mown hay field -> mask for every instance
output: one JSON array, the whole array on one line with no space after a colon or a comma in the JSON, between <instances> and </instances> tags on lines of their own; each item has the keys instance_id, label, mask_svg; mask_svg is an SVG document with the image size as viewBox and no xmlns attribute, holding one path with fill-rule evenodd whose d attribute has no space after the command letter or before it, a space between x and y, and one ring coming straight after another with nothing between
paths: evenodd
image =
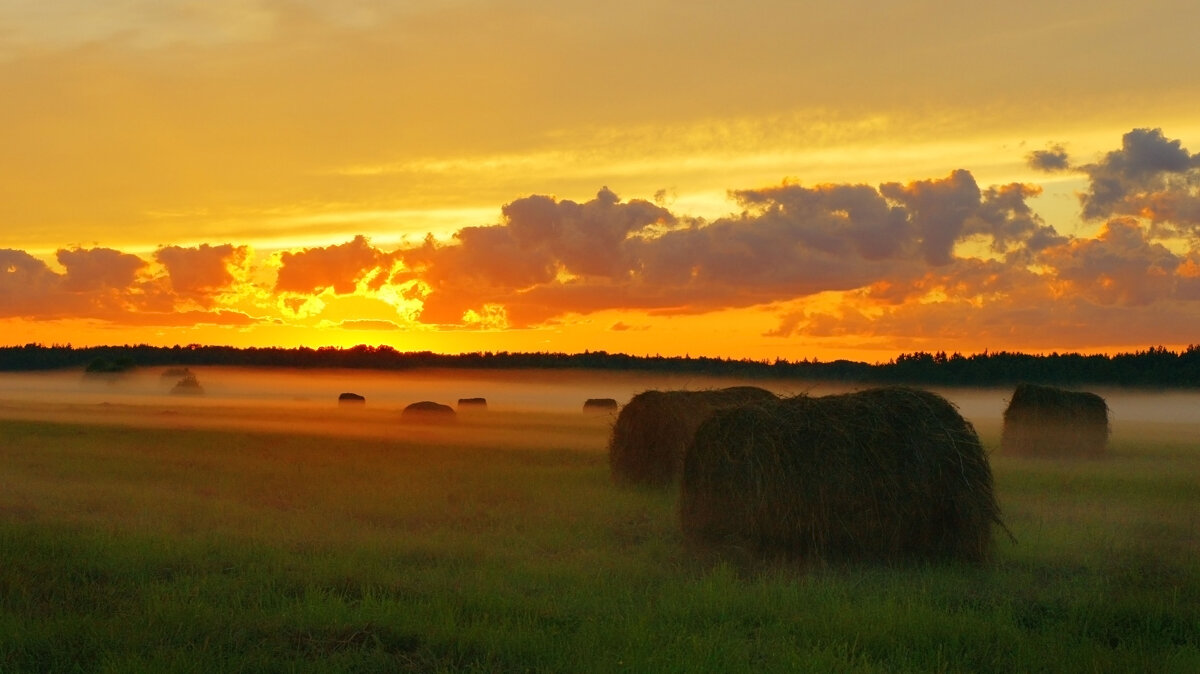
<instances>
[{"instance_id":1,"label":"mown hay field","mask_svg":"<svg viewBox=\"0 0 1200 674\"><path fill-rule=\"evenodd\" d=\"M329 420L272 409L226 415L119 406L6 408L0 412L0 672L84 671L742 672L785 671L900 672L1057 672L1200 672L1200 425L1116 423L1105 458L1090 460L1027 459L999 455L999 423L976 423L991 460L1001 516L1017 541L997 531L993 561L984 565L758 565L690 553L680 532L677 491L614 486L606 456L612 417L506 412L466 416L451 428L415 427L369 405L361 411L331 410Z\"/></svg>"}]
</instances>

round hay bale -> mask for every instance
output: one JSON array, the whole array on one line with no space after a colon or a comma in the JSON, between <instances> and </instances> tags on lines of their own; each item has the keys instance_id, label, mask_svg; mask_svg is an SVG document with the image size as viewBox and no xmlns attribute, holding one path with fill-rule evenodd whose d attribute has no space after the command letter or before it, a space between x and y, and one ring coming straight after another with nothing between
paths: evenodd
<instances>
[{"instance_id":1,"label":"round hay bale","mask_svg":"<svg viewBox=\"0 0 1200 674\"><path fill-rule=\"evenodd\" d=\"M409 405L401 412L401 419L406 422L419 423L436 423L443 424L456 422L456 412L450 406L430 401L420 401Z\"/></svg>"},{"instance_id":2,"label":"round hay bale","mask_svg":"<svg viewBox=\"0 0 1200 674\"><path fill-rule=\"evenodd\" d=\"M478 397L473 398L460 398L457 402L457 408L459 412L482 412L487 410L487 402L486 398Z\"/></svg>"},{"instance_id":3,"label":"round hay bale","mask_svg":"<svg viewBox=\"0 0 1200 674\"><path fill-rule=\"evenodd\" d=\"M175 384L171 390L171 394L184 395L199 395L205 392L192 372L188 372Z\"/></svg>"},{"instance_id":4,"label":"round hay bale","mask_svg":"<svg viewBox=\"0 0 1200 674\"><path fill-rule=\"evenodd\" d=\"M1104 453L1110 433L1109 409L1103 397L1090 392L1072 391L1054 387L1024 383L1017 386L1004 413L1001 437L1001 451L1017 455L1051 457L1063 457L1098 456Z\"/></svg>"},{"instance_id":5,"label":"round hay bale","mask_svg":"<svg viewBox=\"0 0 1200 674\"><path fill-rule=\"evenodd\" d=\"M616 400L611 398L595 398L585 400L583 407L584 414L610 414L616 412L618 408L618 404Z\"/></svg>"},{"instance_id":6,"label":"round hay bale","mask_svg":"<svg viewBox=\"0 0 1200 674\"><path fill-rule=\"evenodd\" d=\"M339 406L358 406L365 405L366 400L365 397L359 394L351 392L344 392L338 395L338 402Z\"/></svg>"},{"instance_id":7,"label":"round hay bale","mask_svg":"<svg viewBox=\"0 0 1200 674\"><path fill-rule=\"evenodd\" d=\"M988 559L993 547L993 524L1001 524L989 462L973 426L942 396L898 386L821 397L804 396L716 410L699 426L684 458L679 518L687 541L697 546L754 555L808 561L868 561L887 562L953 560L975 563Z\"/></svg>"},{"instance_id":8,"label":"round hay bale","mask_svg":"<svg viewBox=\"0 0 1200 674\"><path fill-rule=\"evenodd\" d=\"M756 387L742 386L715 390L688 391L684 390L667 391L649 390L635 395L621 410L614 425L609 444L610 472L614 481L624 484L666 486L674 481L682 469L684 453L698 426L716 409L749 403L776 400L774 393Z\"/></svg>"}]
</instances>

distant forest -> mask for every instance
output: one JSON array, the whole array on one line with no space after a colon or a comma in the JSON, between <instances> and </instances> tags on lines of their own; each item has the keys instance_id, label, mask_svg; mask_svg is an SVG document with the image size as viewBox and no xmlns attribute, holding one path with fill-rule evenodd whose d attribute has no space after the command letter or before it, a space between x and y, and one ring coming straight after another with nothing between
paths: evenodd
<instances>
[{"instance_id":1,"label":"distant forest","mask_svg":"<svg viewBox=\"0 0 1200 674\"><path fill-rule=\"evenodd\" d=\"M1035 383L1064 386L1094 385L1173 388L1200 388L1200 345L1192 345L1180 353L1156 346L1143 351L1110 355L1084 355L1076 353L1037 355L1001 351L970 355L919 352L904 354L887 363L873 364L844 360L826 361L751 360L704 357L636 356L596 351L572 354L537 352L533 353L481 352L454 355L400 351L388 346L268 348L190 345L167 347L136 345L75 348L69 345L29 345L0 347L0 371L32 371L80 368L95 373L154 367L218 366L399 370L435 368L491 370L523 369L618 371L693 374L758 379L791 379L873 384L913 384L975 387Z\"/></svg>"}]
</instances>

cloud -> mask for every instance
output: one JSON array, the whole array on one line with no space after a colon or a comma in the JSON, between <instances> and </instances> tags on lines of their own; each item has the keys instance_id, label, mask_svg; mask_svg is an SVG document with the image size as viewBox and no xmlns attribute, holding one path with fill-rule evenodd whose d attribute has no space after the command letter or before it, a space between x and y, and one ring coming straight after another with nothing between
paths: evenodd
<instances>
[{"instance_id":1,"label":"cloud","mask_svg":"<svg viewBox=\"0 0 1200 674\"><path fill-rule=\"evenodd\" d=\"M72 292L85 292L105 289L122 290L130 288L137 278L138 273L148 265L145 261L134 255L107 248L99 248L87 249L59 249L56 254L57 261L66 269L66 274L62 281L62 289Z\"/></svg>"},{"instance_id":2,"label":"cloud","mask_svg":"<svg viewBox=\"0 0 1200 674\"><path fill-rule=\"evenodd\" d=\"M235 246L228 244L213 246L203 244L197 247L163 246L154 253L154 257L166 270L170 287L181 296L193 299L203 306L212 306L214 296L230 289L236 281L234 270L242 268L247 262L250 250L245 246Z\"/></svg>"},{"instance_id":3,"label":"cloud","mask_svg":"<svg viewBox=\"0 0 1200 674\"><path fill-rule=\"evenodd\" d=\"M1027 155L1027 165L1034 169L1050 173L1069 171L1071 167L1069 155L1062 144L1053 144L1045 150L1033 151Z\"/></svg>"},{"instance_id":4,"label":"cloud","mask_svg":"<svg viewBox=\"0 0 1200 674\"><path fill-rule=\"evenodd\" d=\"M1176 273L1182 261L1177 255L1161 244L1149 241L1138 221L1131 218L1120 218L1108 222L1095 239L1077 239L1045 251L1040 259L1053 269L1055 278L1063 284L1063 292L1083 297L1102 305L1139 306L1173 296L1176 285Z\"/></svg>"},{"instance_id":5,"label":"cloud","mask_svg":"<svg viewBox=\"0 0 1200 674\"><path fill-rule=\"evenodd\" d=\"M1040 194L1041 188L1019 183L1012 183L1007 185L990 187L982 192L982 199L972 218L966 221L963 234L980 235L991 239L991 248L994 252L1009 254L1018 259L1023 259L1048 247L1062 243L1068 240L1042 220L1028 205L1027 200Z\"/></svg>"},{"instance_id":6,"label":"cloud","mask_svg":"<svg viewBox=\"0 0 1200 674\"><path fill-rule=\"evenodd\" d=\"M374 276L390 263L387 255L372 246L364 236L360 235L347 243L323 247L306 248L296 252L284 252L279 255L281 263L274 287L276 292L289 292L301 294L318 294L330 288L339 295L351 294L356 290L358 282Z\"/></svg>"},{"instance_id":7,"label":"cloud","mask_svg":"<svg viewBox=\"0 0 1200 674\"><path fill-rule=\"evenodd\" d=\"M0 250L0 315L36 318L82 317L103 318L118 315L155 302L155 293L147 286L149 279L144 274L148 264L137 256L106 248L81 249L59 249L55 257L65 270L65 274L56 272L43 262L23 251L13 250Z\"/></svg>"},{"instance_id":8,"label":"cloud","mask_svg":"<svg viewBox=\"0 0 1200 674\"><path fill-rule=\"evenodd\" d=\"M648 325L633 325L622 321L618 321L610 326L608 330L615 332L640 331L645 331L650 329Z\"/></svg>"},{"instance_id":9,"label":"cloud","mask_svg":"<svg viewBox=\"0 0 1200 674\"><path fill-rule=\"evenodd\" d=\"M958 258L950 265L929 268L923 275L906 280L885 279L846 295L837 309L790 309L779 314L777 327L764 334L775 337L842 338L902 338L911 340L908 348L949 347L952 343L995 344L994 348L1059 348L1063 345L1093 346L1137 344L1144 334L1149 343L1188 343L1193 340L1177 324L1200 325L1194 302L1200 299L1200 251L1181 255L1150 239L1146 228L1128 216L1107 222L1095 238L1061 238L1037 252L1031 251L1015 264L1012 256L1002 259ZM1157 326L1131 323L1151 318L1163 322Z\"/></svg>"},{"instance_id":10,"label":"cloud","mask_svg":"<svg viewBox=\"0 0 1200 674\"><path fill-rule=\"evenodd\" d=\"M591 288L595 283L610 284L615 280L628 281L637 267L628 247L629 238L656 226L671 227L677 222L668 210L641 199L623 203L606 187L591 201L580 203L539 195L521 198L502 207L505 224L460 229L450 245L440 245L429 237L422 246L399 252L407 267L416 271L427 291L421 316L424 323L459 324L469 310L479 316L495 314L484 310L484 304L503 304L508 307L508 319L521 314L522 322L546 319L562 311L543 304L548 298L536 298L537 291L553 286L570 285Z\"/></svg>"},{"instance_id":11,"label":"cloud","mask_svg":"<svg viewBox=\"0 0 1200 674\"><path fill-rule=\"evenodd\" d=\"M1177 190L1189 191L1186 182L1187 174L1200 166L1200 155L1191 155L1182 146L1180 140L1167 140L1160 129L1132 129L1123 136L1121 149L1108 152L1100 162L1079 167L1088 175L1090 182L1088 191L1080 196L1083 217L1087 219L1105 218L1114 215L1137 215L1144 199L1149 195Z\"/></svg>"},{"instance_id":12,"label":"cloud","mask_svg":"<svg viewBox=\"0 0 1200 674\"><path fill-rule=\"evenodd\" d=\"M55 297L59 295L62 282L60 275L51 270L44 262L23 251L10 249L0 249L0 317L25 316L37 315L49 311L61 310L54 306Z\"/></svg>"},{"instance_id":13,"label":"cloud","mask_svg":"<svg viewBox=\"0 0 1200 674\"><path fill-rule=\"evenodd\" d=\"M64 249L57 251L56 258L66 271L57 273L44 262L20 250L0 250L0 317L21 317L42 320L62 318L88 318L128 326L172 326L205 324L242 326L254 324L258 321L242 312L221 308L199 311L178 305L179 298L165 290L151 272L149 263L134 255L106 248Z\"/></svg>"},{"instance_id":14,"label":"cloud","mask_svg":"<svg viewBox=\"0 0 1200 674\"><path fill-rule=\"evenodd\" d=\"M245 326L277 318L300 325L354 330L394 330L421 323L446 329L497 330L553 325L603 311L623 311L607 329L616 334L644 330L647 316L692 315L752 307L778 320L773 329L754 328L762 336L920 344L939 340L995 340L998 349L1059 339L1091 344L1084 321L1101 318L1114 324L1093 327L1094 335L1115 335L1130 322L1179 313L1190 326L1200 297L1200 159L1157 130L1136 129L1125 135L1121 146L1092 165L1076 167L1091 181L1082 203L1106 217L1096 235L1062 235L1031 208L1042 189L1016 182L981 187L968 169L907 183L802 185L793 182L728 192L737 209L724 217L702 220L640 198L624 201L606 186L585 202L534 193L503 205L499 222L460 228L450 240L427 239L387 253L362 236L334 245L278 253L276 272L248 293L252 251L236 245L161 246L150 261L109 248L58 250L59 270L20 250L0 250L0 316L94 318L125 325L180 325L192 322Z\"/></svg>"},{"instance_id":15,"label":"cloud","mask_svg":"<svg viewBox=\"0 0 1200 674\"><path fill-rule=\"evenodd\" d=\"M243 312L224 309L213 309L210 310L154 311L132 311L116 316L96 316L96 318L104 318L112 323L130 326L161 327L183 327L209 325L231 327L246 327L265 322L264 319L253 317Z\"/></svg>"},{"instance_id":16,"label":"cloud","mask_svg":"<svg viewBox=\"0 0 1200 674\"><path fill-rule=\"evenodd\" d=\"M951 261L954 243L958 240L968 218L980 205L981 193L971 173L959 168L946 179L916 181L902 187L897 183L887 183L880 187L881 193L907 206L911 214L910 219L917 231L921 253L929 265L945 265Z\"/></svg>"},{"instance_id":17,"label":"cloud","mask_svg":"<svg viewBox=\"0 0 1200 674\"><path fill-rule=\"evenodd\" d=\"M350 320L342 321L338 326L344 329L353 330L385 331L399 330L400 326L394 322L386 320L381 320L366 319L362 320Z\"/></svg>"},{"instance_id":18,"label":"cloud","mask_svg":"<svg viewBox=\"0 0 1200 674\"><path fill-rule=\"evenodd\" d=\"M398 252L424 285L422 322L460 324L469 311L480 315L487 304L503 306L510 326L528 326L570 313L583 314L610 309L633 309L655 314L686 314L784 301L826 291L859 289L885 279L896 282L920 277L928 267L953 263L956 244L972 236L990 237L993 247L1013 255L1029 255L1062 239L1025 204L1038 190L1018 183L981 191L969 171L959 170L944 178L875 187L864 185L785 185L732 192L743 212L711 222L687 219L646 201L621 202L607 187L583 205L542 195L523 198L504 207L505 222L493 226L464 228L446 245L427 239L422 246Z\"/></svg>"}]
</instances>

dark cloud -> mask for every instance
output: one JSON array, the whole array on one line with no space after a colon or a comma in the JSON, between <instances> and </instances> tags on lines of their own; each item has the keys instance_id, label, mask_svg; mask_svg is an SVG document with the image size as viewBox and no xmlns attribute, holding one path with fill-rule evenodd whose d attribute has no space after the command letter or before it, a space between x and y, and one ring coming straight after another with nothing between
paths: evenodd
<instances>
[{"instance_id":1,"label":"dark cloud","mask_svg":"<svg viewBox=\"0 0 1200 674\"><path fill-rule=\"evenodd\" d=\"M1016 258L1025 259L1028 254L1034 254L1046 248L1067 241L1052 226L1046 225L1027 203L1027 199L1037 196L1041 191L1039 187L1017 183L989 187L982 194L982 201L973 218L968 220L964 232L969 235L982 235L991 239L991 250L1003 254L1013 254Z\"/></svg>"},{"instance_id":2,"label":"dark cloud","mask_svg":"<svg viewBox=\"0 0 1200 674\"><path fill-rule=\"evenodd\" d=\"M1069 155L1062 144L1053 144L1048 149L1033 151L1027 155L1027 164L1032 168L1049 173L1068 171L1071 167Z\"/></svg>"},{"instance_id":3,"label":"dark cloud","mask_svg":"<svg viewBox=\"0 0 1200 674\"><path fill-rule=\"evenodd\" d=\"M1090 177L1089 190L1081 196L1082 214L1087 219L1103 218L1113 215L1137 215L1142 197L1176 189L1188 190L1185 178L1190 170L1200 167L1200 155L1191 155L1182 146L1180 140L1167 140L1160 129L1134 129L1123 136L1121 149L1109 152L1099 163L1079 167Z\"/></svg>"},{"instance_id":4,"label":"dark cloud","mask_svg":"<svg viewBox=\"0 0 1200 674\"><path fill-rule=\"evenodd\" d=\"M502 209L511 238L521 250L542 252L552 258L568 274L614 278L627 274L630 264L624 245L628 237L653 225L668 227L676 223L675 217L665 208L643 200L635 200L622 204L616 194L606 187L601 189L593 200L580 204L569 200L557 201L545 196L533 196L510 203Z\"/></svg>"},{"instance_id":5,"label":"dark cloud","mask_svg":"<svg viewBox=\"0 0 1200 674\"><path fill-rule=\"evenodd\" d=\"M881 260L904 255L913 242L914 230L904 210L889 203L876 189L866 185L823 185L809 189L798 185L784 185L776 188L738 191L731 193L744 208L756 209L755 218L756 223L774 223L791 231L797 242L811 249L842 256L852 252L867 260Z\"/></svg>"},{"instance_id":6,"label":"dark cloud","mask_svg":"<svg viewBox=\"0 0 1200 674\"><path fill-rule=\"evenodd\" d=\"M657 205L635 200L624 204L607 188L584 204L535 195L507 205L504 224L462 229L448 245L429 239L421 246L399 253L425 284L423 322L458 324L467 311L481 312L489 305L503 306L510 325L533 325L563 314L632 308L658 314L696 313L787 300L827 291L860 289L885 279L896 284L922 276L928 267L952 264L955 245L969 236L989 236L997 249L1009 253L1038 250L1062 239L1031 212L1025 202L1037 189L1016 184L981 191L968 171L957 171L942 179L887 184L878 189L865 185L778 186L730 193L744 209L740 214L710 222L680 219Z\"/></svg>"},{"instance_id":7,"label":"dark cloud","mask_svg":"<svg viewBox=\"0 0 1200 674\"><path fill-rule=\"evenodd\" d=\"M440 245L428 238L422 246L399 253L408 268L414 270L429 290L421 316L424 322L447 324L459 323L467 310L481 311L486 304L504 304L510 320L539 321L569 310L557 304L542 304L544 291L557 285L591 294L590 290L615 280L628 281L637 267L627 245L635 236L655 226L670 227L677 221L668 210L640 199L622 203L613 192L604 187L593 200L583 203L536 195L514 201L502 208L505 224L461 229L450 245ZM585 282L573 283L578 276L589 279Z\"/></svg>"},{"instance_id":8,"label":"dark cloud","mask_svg":"<svg viewBox=\"0 0 1200 674\"><path fill-rule=\"evenodd\" d=\"M980 190L970 172L961 169L954 171L947 179L915 181L903 187L898 183L888 183L881 186L880 193L906 206L910 213L910 220L915 229L921 254L929 265L947 265L952 259L953 246L963 232L967 218L974 214L981 202Z\"/></svg>"}]
</instances>

